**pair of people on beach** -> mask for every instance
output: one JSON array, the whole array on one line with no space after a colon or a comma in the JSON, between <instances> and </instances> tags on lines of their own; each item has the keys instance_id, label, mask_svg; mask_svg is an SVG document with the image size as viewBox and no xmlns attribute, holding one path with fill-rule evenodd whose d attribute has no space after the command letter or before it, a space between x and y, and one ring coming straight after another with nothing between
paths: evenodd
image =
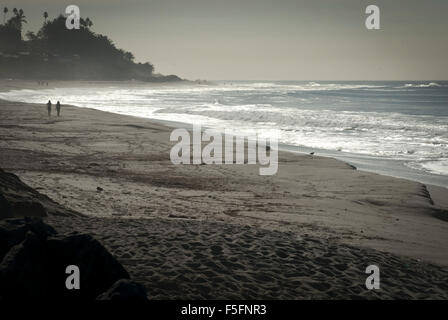
<instances>
[{"instance_id":1,"label":"pair of people on beach","mask_svg":"<svg viewBox=\"0 0 448 320\"><path fill-rule=\"evenodd\" d=\"M52 104L50 99L47 104L48 116L49 117L51 116L51 112ZM57 101L56 108L58 118L60 115L61 106L60 101Z\"/></svg>"}]
</instances>

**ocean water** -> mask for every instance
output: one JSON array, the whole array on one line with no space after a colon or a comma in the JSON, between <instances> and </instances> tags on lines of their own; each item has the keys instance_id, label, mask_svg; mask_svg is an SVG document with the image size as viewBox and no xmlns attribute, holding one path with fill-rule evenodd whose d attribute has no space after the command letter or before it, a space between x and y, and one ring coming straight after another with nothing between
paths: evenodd
<instances>
[{"instance_id":1,"label":"ocean water","mask_svg":"<svg viewBox=\"0 0 448 320\"><path fill-rule=\"evenodd\" d=\"M439 81L413 82L369 82L249 81L222 81L211 84L203 85L141 86L121 86L32 90L18 90L0 93L0 99L44 104L50 99L55 102L93 108L116 113L191 124L197 123L220 130L231 129L237 134L246 134L254 132L267 136L276 134L281 144L290 151L307 152L316 150L323 154L340 158L366 170L407 178L448 187L448 82Z\"/></svg>"}]
</instances>

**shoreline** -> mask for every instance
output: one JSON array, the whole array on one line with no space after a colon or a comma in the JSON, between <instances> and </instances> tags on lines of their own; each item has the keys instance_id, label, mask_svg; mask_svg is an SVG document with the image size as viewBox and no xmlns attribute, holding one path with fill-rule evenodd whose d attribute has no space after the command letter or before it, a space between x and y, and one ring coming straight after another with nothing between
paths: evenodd
<instances>
[{"instance_id":1,"label":"shoreline","mask_svg":"<svg viewBox=\"0 0 448 320\"><path fill-rule=\"evenodd\" d=\"M417 182L360 171L339 160L280 151L278 173L274 176L258 176L258 165L173 165L169 157L171 128L151 120L72 106L63 106L61 118L48 119L45 106L0 100L0 148L2 152L0 167L19 176L22 181L66 208L81 213L86 217L59 217L51 215L44 219L60 231L77 231L94 235L112 252L136 280L144 283L154 298L186 297L193 298L238 298L231 292L240 292L239 297L324 298L357 296L371 298L424 298L430 281L419 270L432 271L443 279L448 273L448 253L445 249L448 238L448 222L442 219L448 212L446 208L433 205L431 198L447 199L448 192L439 188L430 198L427 187ZM378 263L391 285L379 294L363 289L365 263ZM307 283L300 293L287 283ZM277 279L286 290L272 288L273 279ZM427 295L434 297L445 296L438 291ZM229 284L229 289L224 289L219 283ZM329 286L319 284L328 281Z\"/></svg>"},{"instance_id":2,"label":"shoreline","mask_svg":"<svg viewBox=\"0 0 448 320\"><path fill-rule=\"evenodd\" d=\"M373 155L344 152L339 152L331 150L301 146L297 146L279 143L278 151L305 155L314 152L319 156L331 158L338 160L353 166L362 171L421 183L433 189L443 188L448 190L448 176L417 169L406 165L409 160L401 160L378 157ZM126 84L134 86L157 87L192 85L195 82L159 83L149 83L138 81L127 81L123 82L117 81L54 81L50 83L49 87L36 85L35 81L7 80L0 80L0 92L18 89L52 89L64 87L79 87L95 85L100 87L105 86L107 87ZM192 124L173 120L165 120L129 115L124 115L130 117L143 119L166 126L174 128L185 128L191 131ZM122 115L123 114L92 108L96 110ZM213 129L212 127L206 126L202 126L203 129L208 128ZM91 108L89 107L79 107L82 108Z\"/></svg>"},{"instance_id":3,"label":"shoreline","mask_svg":"<svg viewBox=\"0 0 448 320\"><path fill-rule=\"evenodd\" d=\"M67 106L63 109L62 118L48 120L43 106L19 103L11 104L26 107L34 110L38 118L34 117L27 132L34 126L43 133L50 130L41 140L40 145L31 145L26 141L33 138L33 134L29 131L29 137L20 138L24 133L13 135L14 131L10 126L6 132L12 141L18 139L19 154L33 154L61 158L82 176L88 175L80 180L87 180L91 173L105 180L109 180L107 171L103 172L98 162L110 161L110 165L104 165L111 173L122 173L123 177L136 183L142 183L148 179L159 186L177 184L181 188L204 190L213 189L207 181L209 176L220 177L225 173L237 178L234 185L241 185L243 179L253 180L249 188L242 187L244 192L255 193L258 188L267 192L266 181L277 181L282 187L273 188L282 191L274 202L283 202L281 194L287 192L305 200L316 213L327 210L333 211L332 197L354 211L370 209L379 213L390 205L389 212L404 200L418 203L417 207L429 203L419 210L430 211L444 209L433 206L425 193L421 193L423 185L414 181L383 176L353 169L344 162L330 158L318 157L279 152L279 171L276 176L265 178L252 175L259 170L257 165L216 165L202 166L203 176L198 173L195 165L173 166L169 159L169 149L172 144L169 140L170 128L148 119L119 115L92 109ZM46 140L55 140L57 150L64 150L82 158L91 158L92 166L72 160L54 153L52 146L48 146ZM45 165L32 166L32 163L23 163L19 168L15 168L18 163L10 159L0 164L6 169L19 170L26 173L31 169L37 171L45 169ZM290 214L296 210L294 206L304 207L297 199L287 199L288 209L283 218L294 221L297 217ZM145 170L152 170L146 166L154 161L162 175L150 179L145 177ZM120 163L119 159L126 159L129 155L121 153L130 151L131 165L136 167L128 173L127 164ZM66 167L52 163L49 169L66 174L71 174ZM166 181L165 172L181 175L180 181ZM331 221L323 221L315 214L312 220L331 228ZM379 180L379 186L364 187L366 178L375 181ZM379 199L370 200L368 190L377 190ZM67 131L68 138L54 136L58 130ZM219 180L218 189L235 189ZM306 166L306 170L295 171L293 163ZM29 173L31 182L46 181ZM391 200L388 192L383 192L392 186L396 186ZM142 132L148 130L157 133L155 137ZM299 221L305 222L308 215L300 216ZM151 140L158 146L156 150L150 145ZM239 211L238 206L231 206L230 210ZM18 152L10 142L7 146ZM340 208L340 214L345 214L344 208ZM55 176L56 181L60 181L61 176ZM324 208L320 208L320 202L324 203ZM116 150L109 149L116 144ZM405 187L405 194L399 189ZM448 263L448 253L444 260ZM259 186L253 186L258 180ZM250 213L248 219L254 219ZM23 126L16 126L16 131ZM131 136L138 141L130 140ZM293 181L287 181L293 176ZM371 236L376 237L375 231ZM104 131L105 138L101 137ZM111 159L102 159L103 156ZM50 189L48 193L54 192ZM39 132L35 131L34 136Z\"/></svg>"},{"instance_id":4,"label":"shoreline","mask_svg":"<svg viewBox=\"0 0 448 320\"><path fill-rule=\"evenodd\" d=\"M428 183L421 180L409 178L407 177L384 173L374 170L367 170L363 168L358 168L357 163L349 160L344 160L336 155L326 155L334 152L330 150L293 146L280 143L279 144L278 152L284 152L293 154L308 155L310 151L318 150L324 154L318 153L319 157L334 159L334 160L342 162L347 165L352 166L356 170L362 171L398 179L403 179L422 184L437 194L434 198L438 199L434 201L437 206L438 202L443 209L448 209L448 201L445 201L445 197L440 195L447 191L448 193L448 186L439 185L439 184ZM91 109L106 113L115 114L121 116L144 120L174 129L179 128L185 128L191 132L192 128L192 124L177 121L163 120L128 115L124 115L112 112L100 110L93 108L87 108L70 105L66 105L69 107L84 109ZM352 156L356 156L357 154L346 153L348 154L344 158L349 158ZM300 148L305 151L293 151L292 148ZM0 100L11 103L22 103L6 100ZM394 162L399 160L387 159L386 161ZM40 104L34 103L25 103L38 106ZM213 128L205 126L201 129L208 128L214 129ZM429 192L432 200L434 200L431 192Z\"/></svg>"},{"instance_id":5,"label":"shoreline","mask_svg":"<svg viewBox=\"0 0 448 320\"><path fill-rule=\"evenodd\" d=\"M303 154L307 154L312 151L323 157L333 158L353 166L358 170L396 178L400 179L404 179L424 184L425 185L444 189L448 189L448 176L435 174L419 170L406 166L403 160L387 159L383 159L379 157L368 155L342 152L338 152L330 150L309 148L310 147L300 147L301 151L293 151L291 146L285 144L281 150L288 152ZM378 162L382 162L390 165L374 165ZM398 170L402 172L397 174L394 170Z\"/></svg>"},{"instance_id":6,"label":"shoreline","mask_svg":"<svg viewBox=\"0 0 448 320\"><path fill-rule=\"evenodd\" d=\"M376 170L371 170L361 167L361 170L356 161L351 161L350 158L361 156L376 158L369 155L345 153L341 157L337 155L335 151L323 149L319 149L307 147L300 147L279 143L278 151L296 154L306 155L311 151L317 150L323 153L318 156L334 159L342 162L348 165L353 166L358 170L380 175L399 179L403 179L423 184L429 189L434 190L436 201L440 203L442 208L448 209L448 201L445 201L445 197L439 196L448 190L448 186L426 182L420 179L397 175L390 174ZM186 81L167 83L154 83L138 81L114 81L82 80L77 81L67 80L59 80L51 81L49 87L37 85L35 80L23 80L11 79L13 80L0 79L0 92L4 91L8 91L16 89L33 89L50 88L50 89L62 87L73 87L74 84L82 86L90 86L91 84L108 86L113 85L121 85L124 83L135 85L150 86L158 87L159 86L191 84L195 82ZM122 116L146 120L158 124L172 128L187 128L190 132L192 124L175 121L154 119L129 115L122 115ZM99 110L94 108L86 108L102 112L120 115L112 112ZM446 178L442 175L438 175L426 172L424 174L437 177L440 176ZM384 159L384 161L399 162L399 160L391 159ZM290 149L297 148L303 149L303 151L295 151ZM12 87L4 84L9 84L13 83ZM76 108L83 108L76 106L69 106ZM16 103L15 101L3 100L6 101ZM411 169L417 172L421 172L416 169ZM28 104L35 104L33 103L25 103ZM202 128L209 128L205 126Z\"/></svg>"}]
</instances>

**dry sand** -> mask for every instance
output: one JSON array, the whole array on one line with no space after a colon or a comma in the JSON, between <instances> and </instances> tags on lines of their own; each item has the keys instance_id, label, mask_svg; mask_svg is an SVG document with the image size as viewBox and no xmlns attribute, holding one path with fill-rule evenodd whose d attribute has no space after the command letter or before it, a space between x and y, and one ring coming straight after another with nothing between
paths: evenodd
<instances>
[{"instance_id":1,"label":"dry sand","mask_svg":"<svg viewBox=\"0 0 448 320\"><path fill-rule=\"evenodd\" d=\"M355 170L345 163L329 158L280 152L278 174L274 176L258 176L258 165L173 165L169 158L171 128L149 120L117 115L94 110L63 106L61 118L46 118L46 106L0 101L0 167L16 174L26 183L68 208L84 214L87 218L50 216L46 219L59 230L66 231L76 230L93 234L119 259L135 279L145 284L152 298L349 298L353 297L394 298L448 298L448 254L447 189L425 186L419 183ZM382 275L382 290L370 291L365 289L365 268L370 264L378 264ZM428 189L435 194L432 200Z\"/></svg>"}]
</instances>

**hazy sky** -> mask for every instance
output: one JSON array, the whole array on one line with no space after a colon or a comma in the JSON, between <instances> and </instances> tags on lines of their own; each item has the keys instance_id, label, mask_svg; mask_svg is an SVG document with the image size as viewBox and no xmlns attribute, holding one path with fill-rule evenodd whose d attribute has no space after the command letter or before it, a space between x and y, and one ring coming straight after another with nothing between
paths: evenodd
<instances>
[{"instance_id":1,"label":"hazy sky","mask_svg":"<svg viewBox=\"0 0 448 320\"><path fill-rule=\"evenodd\" d=\"M68 4L77 4L80 8L82 17L90 17L94 23L93 30L108 36L121 48L133 52L139 62L151 61L155 66L157 72L178 75L189 79L306 80L339 80L448 79L448 0L213 0L72 0L0 0L0 7L23 8L29 22L25 29L35 31L43 22L42 13L47 10L51 17L63 12ZM370 4L375 4L381 8L381 30L367 30L364 25L366 17L365 8Z\"/></svg>"}]
</instances>

